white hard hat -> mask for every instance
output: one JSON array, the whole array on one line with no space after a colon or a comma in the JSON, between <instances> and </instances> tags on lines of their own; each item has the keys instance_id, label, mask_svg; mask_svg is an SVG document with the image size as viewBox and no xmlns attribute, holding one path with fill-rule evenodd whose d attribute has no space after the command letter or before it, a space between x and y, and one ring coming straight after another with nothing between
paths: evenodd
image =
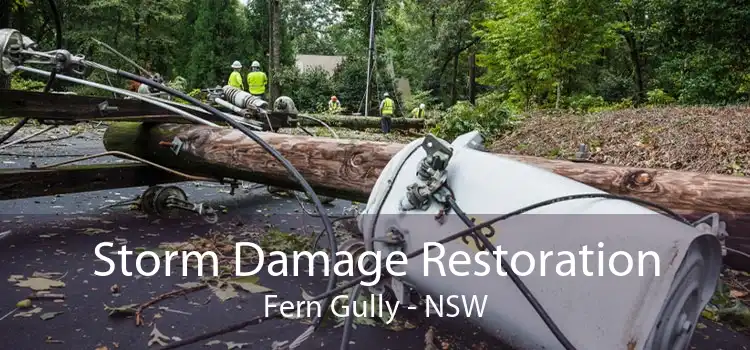
<instances>
[{"instance_id":1,"label":"white hard hat","mask_svg":"<svg viewBox=\"0 0 750 350\"><path fill-rule=\"evenodd\" d=\"M242 68L242 64L238 61L234 61L231 66L231 68L233 68L237 69Z\"/></svg>"},{"instance_id":2,"label":"white hard hat","mask_svg":"<svg viewBox=\"0 0 750 350\"><path fill-rule=\"evenodd\" d=\"M253 61L251 65L251 67L260 67L260 63L257 61Z\"/></svg>"},{"instance_id":3,"label":"white hard hat","mask_svg":"<svg viewBox=\"0 0 750 350\"><path fill-rule=\"evenodd\" d=\"M421 103L423 104L420 104L419 108L422 109L426 108L425 107L425 104Z\"/></svg>"},{"instance_id":4,"label":"white hard hat","mask_svg":"<svg viewBox=\"0 0 750 350\"><path fill-rule=\"evenodd\" d=\"M386 97L390 96L389 95L388 92L385 92L383 96Z\"/></svg>"}]
</instances>

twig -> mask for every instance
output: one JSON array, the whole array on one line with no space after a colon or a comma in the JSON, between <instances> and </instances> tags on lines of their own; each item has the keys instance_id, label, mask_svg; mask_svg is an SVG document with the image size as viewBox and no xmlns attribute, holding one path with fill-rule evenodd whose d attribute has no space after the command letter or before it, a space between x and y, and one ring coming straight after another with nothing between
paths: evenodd
<instances>
[{"instance_id":1,"label":"twig","mask_svg":"<svg viewBox=\"0 0 750 350\"><path fill-rule=\"evenodd\" d=\"M32 300L53 299L51 300L64 299L67 297L63 294L37 293L32 293L27 298L27 299Z\"/></svg>"},{"instance_id":2,"label":"twig","mask_svg":"<svg viewBox=\"0 0 750 350\"><path fill-rule=\"evenodd\" d=\"M182 295L203 289L207 287L206 283L201 285L193 287L174 290L170 292L162 294L144 303L139 305L136 309L135 316L136 322L136 326L140 326L144 324L142 317L142 311L146 308L163 300L176 296Z\"/></svg>"},{"instance_id":3,"label":"twig","mask_svg":"<svg viewBox=\"0 0 750 350\"><path fill-rule=\"evenodd\" d=\"M268 320L281 316L281 313L277 311L267 316L261 316L226 327L219 330L203 334L173 343L161 348L163 350L170 349L174 349L199 342L200 341L212 338L217 336L246 328L246 327L260 324Z\"/></svg>"},{"instance_id":4,"label":"twig","mask_svg":"<svg viewBox=\"0 0 750 350\"><path fill-rule=\"evenodd\" d=\"M18 310L18 308L16 308L12 310L6 314L4 316L0 317L0 321L1 321Z\"/></svg>"}]
</instances>

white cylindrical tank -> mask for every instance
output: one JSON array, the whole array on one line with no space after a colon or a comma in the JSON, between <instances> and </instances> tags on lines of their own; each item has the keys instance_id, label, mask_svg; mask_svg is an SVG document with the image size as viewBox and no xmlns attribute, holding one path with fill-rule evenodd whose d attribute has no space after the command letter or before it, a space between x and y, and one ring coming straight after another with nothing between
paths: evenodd
<instances>
[{"instance_id":1,"label":"white cylindrical tank","mask_svg":"<svg viewBox=\"0 0 750 350\"><path fill-rule=\"evenodd\" d=\"M624 200L595 198L566 201L539 208L494 224L491 242L509 253L504 256L510 264L515 252L526 251L536 260L530 274L520 277L565 336L580 350L639 349L686 350L702 310L710 299L719 277L721 262L721 246L717 238L680 221ZM425 255L412 259L401 269L407 273L398 280L431 299L437 306L441 297L455 295L486 302L481 316L474 310L469 316L458 298L461 313L510 346L523 349L563 349L561 345L508 276L500 276L492 256L477 254L481 250L472 238L445 243L442 258L437 250L430 251L427 267ZM461 209L481 222L538 202L566 195L605 192L539 168L475 149L482 142L477 132L460 136L452 145L453 153L447 167L447 183ZM424 249L425 243L437 241L468 227L452 214L442 224L434 218L444 206L433 200L426 210L401 211L400 207L409 186L416 181L419 165L426 153L420 139L409 144L391 160L378 179L358 223L368 249L387 253L397 249L407 253ZM397 248L378 240L394 229L403 234L404 244ZM632 258L632 271L626 276L615 276L608 266L613 255L612 266L620 273L627 269L627 257L614 251L628 253ZM527 255L517 255L517 270L524 272L530 268L531 260ZM593 254L585 259L580 253L584 245ZM575 276L561 276L565 272L570 272L572 259ZM445 276L440 274L438 260L445 269ZM449 269L451 256L456 272ZM643 277L637 275L642 267Z\"/></svg>"}]
</instances>

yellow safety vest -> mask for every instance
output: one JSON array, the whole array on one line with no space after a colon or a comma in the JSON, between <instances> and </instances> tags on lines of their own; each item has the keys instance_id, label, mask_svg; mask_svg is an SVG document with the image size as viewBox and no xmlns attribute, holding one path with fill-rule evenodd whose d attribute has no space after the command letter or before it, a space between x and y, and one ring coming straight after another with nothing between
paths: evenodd
<instances>
[{"instance_id":1,"label":"yellow safety vest","mask_svg":"<svg viewBox=\"0 0 750 350\"><path fill-rule=\"evenodd\" d=\"M414 118L423 118L424 116L425 111L423 109L419 109L418 107L416 108L414 108L411 113Z\"/></svg>"},{"instance_id":2,"label":"yellow safety vest","mask_svg":"<svg viewBox=\"0 0 750 350\"><path fill-rule=\"evenodd\" d=\"M392 115L393 113L393 102L394 101L389 98L383 99L383 103L381 111L381 115Z\"/></svg>"},{"instance_id":3,"label":"yellow safety vest","mask_svg":"<svg viewBox=\"0 0 750 350\"><path fill-rule=\"evenodd\" d=\"M234 71L230 74L227 85L237 88L244 91L243 87L241 75L238 71Z\"/></svg>"},{"instance_id":4,"label":"yellow safety vest","mask_svg":"<svg viewBox=\"0 0 750 350\"><path fill-rule=\"evenodd\" d=\"M266 86L267 82L267 77L265 73L259 71L250 72L247 76L247 81L250 93L254 95L260 95L265 93Z\"/></svg>"}]
</instances>

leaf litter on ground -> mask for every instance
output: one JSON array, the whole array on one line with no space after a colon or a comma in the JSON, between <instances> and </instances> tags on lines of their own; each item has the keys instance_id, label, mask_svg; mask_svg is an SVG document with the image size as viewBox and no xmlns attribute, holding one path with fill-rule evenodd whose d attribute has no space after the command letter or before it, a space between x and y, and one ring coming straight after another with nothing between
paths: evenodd
<instances>
[{"instance_id":1,"label":"leaf litter on ground","mask_svg":"<svg viewBox=\"0 0 750 350\"><path fill-rule=\"evenodd\" d=\"M167 345L170 338L159 331L156 327L156 325L155 324L150 334L150 338L147 344L148 347L153 346L151 345L157 344L161 346L165 346Z\"/></svg>"}]
</instances>

